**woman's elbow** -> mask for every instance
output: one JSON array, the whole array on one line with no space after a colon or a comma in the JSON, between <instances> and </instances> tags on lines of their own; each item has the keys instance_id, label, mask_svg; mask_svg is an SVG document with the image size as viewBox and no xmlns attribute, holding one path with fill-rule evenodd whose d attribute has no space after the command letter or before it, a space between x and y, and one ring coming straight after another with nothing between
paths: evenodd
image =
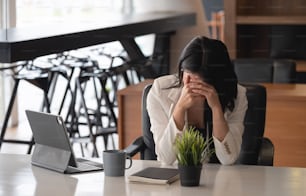
<instances>
[{"instance_id":1,"label":"woman's elbow","mask_svg":"<svg viewBox=\"0 0 306 196\"><path fill-rule=\"evenodd\" d=\"M238 156L239 155L235 155L235 156L228 157L227 159L219 159L220 163L223 165L232 165L236 163Z\"/></svg>"},{"instance_id":2,"label":"woman's elbow","mask_svg":"<svg viewBox=\"0 0 306 196\"><path fill-rule=\"evenodd\" d=\"M221 155L220 153L219 157L217 153L217 156L219 160L222 165L232 165L236 163L240 153L240 148L236 148L236 150L234 150L229 154L225 155L223 154Z\"/></svg>"},{"instance_id":3,"label":"woman's elbow","mask_svg":"<svg viewBox=\"0 0 306 196\"><path fill-rule=\"evenodd\" d=\"M162 162L162 163L167 165L171 165L175 162L176 158L176 157L174 154L170 153L166 153L163 151L159 151L159 154L157 151L157 160Z\"/></svg>"}]
</instances>

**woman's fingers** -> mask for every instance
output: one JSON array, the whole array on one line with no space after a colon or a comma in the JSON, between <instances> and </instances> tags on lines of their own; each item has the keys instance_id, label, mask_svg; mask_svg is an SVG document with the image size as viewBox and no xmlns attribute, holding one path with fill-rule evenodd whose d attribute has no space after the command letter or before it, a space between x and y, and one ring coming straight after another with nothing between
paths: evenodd
<instances>
[{"instance_id":1,"label":"woman's fingers","mask_svg":"<svg viewBox=\"0 0 306 196\"><path fill-rule=\"evenodd\" d=\"M211 85L203 81L200 77L196 76L191 76L193 77L188 78L188 84L185 85L186 94L189 94L190 96L188 99L188 106L199 103L197 101L206 100L209 106L212 107L219 106L220 104L218 94L214 87Z\"/></svg>"},{"instance_id":2,"label":"woman's fingers","mask_svg":"<svg viewBox=\"0 0 306 196\"><path fill-rule=\"evenodd\" d=\"M194 90L195 89L191 88L191 84L188 84L184 85L179 101L179 105L184 108L187 109L192 106L192 105L197 104L198 101L203 100L204 97L198 93L194 92Z\"/></svg>"},{"instance_id":3,"label":"woman's fingers","mask_svg":"<svg viewBox=\"0 0 306 196\"><path fill-rule=\"evenodd\" d=\"M207 83L203 82L203 81L196 78L191 78L189 85L189 88L193 90L191 91L196 94L198 94L203 97L202 98L206 99L210 107L215 107L213 106L219 105L219 100L218 95L214 87L211 85Z\"/></svg>"},{"instance_id":4,"label":"woman's fingers","mask_svg":"<svg viewBox=\"0 0 306 196\"><path fill-rule=\"evenodd\" d=\"M190 83L190 84L189 88L193 91L191 92L202 94L200 95L206 96L208 92L209 93L214 93L215 91L215 89L210 85L206 83L202 82L200 83Z\"/></svg>"}]
</instances>

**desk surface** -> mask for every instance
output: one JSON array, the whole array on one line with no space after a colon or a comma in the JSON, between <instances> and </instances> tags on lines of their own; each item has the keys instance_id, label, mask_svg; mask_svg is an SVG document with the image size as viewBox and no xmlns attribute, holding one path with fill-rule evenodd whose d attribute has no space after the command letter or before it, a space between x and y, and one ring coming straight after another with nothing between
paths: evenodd
<instances>
[{"instance_id":1,"label":"desk surface","mask_svg":"<svg viewBox=\"0 0 306 196\"><path fill-rule=\"evenodd\" d=\"M306 191L306 168L271 167L255 166L245 166L241 165L229 166L216 165L212 164L206 165L202 171L200 186L191 188L180 186L180 181L177 181L170 185L151 185L128 183L127 176L143 168L150 166L161 166L159 162L155 161L147 161L133 160L133 165L131 169L126 170L126 177L105 177L103 172L99 172L74 175L66 175L30 165L30 155L22 155L0 154L0 195L33 195L37 196L60 195L70 196L75 195L153 195L163 196L170 195L182 196L191 195L195 196L199 195L230 196L241 196L275 195L280 196L305 195Z\"/></svg>"},{"instance_id":2,"label":"desk surface","mask_svg":"<svg viewBox=\"0 0 306 196\"><path fill-rule=\"evenodd\" d=\"M52 54L108 42L154 33L156 34L175 31L180 28L193 25L195 24L195 13L170 11L168 12L135 13L130 15L116 14L101 14L101 19L97 22L82 24L74 24L72 23L60 25L43 25L36 27L13 28L5 30L0 30L0 62L9 63L24 60L30 60L43 55Z\"/></svg>"},{"instance_id":3,"label":"desk surface","mask_svg":"<svg viewBox=\"0 0 306 196\"><path fill-rule=\"evenodd\" d=\"M306 85L304 84L288 84L270 83L266 83L261 85L264 85L267 89L267 95L268 99L271 99L294 100L298 101L299 100L305 101L306 99Z\"/></svg>"}]
</instances>

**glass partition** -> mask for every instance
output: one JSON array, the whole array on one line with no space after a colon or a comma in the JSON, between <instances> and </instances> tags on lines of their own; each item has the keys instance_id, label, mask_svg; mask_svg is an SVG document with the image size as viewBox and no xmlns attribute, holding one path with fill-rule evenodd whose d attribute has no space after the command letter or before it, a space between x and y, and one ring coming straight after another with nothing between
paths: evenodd
<instances>
[{"instance_id":1,"label":"glass partition","mask_svg":"<svg viewBox=\"0 0 306 196\"><path fill-rule=\"evenodd\" d=\"M10 28L12 28L16 27L16 0L0 0L0 40L3 41L8 41L9 39L9 34L8 32Z\"/></svg>"},{"instance_id":2,"label":"glass partition","mask_svg":"<svg viewBox=\"0 0 306 196\"><path fill-rule=\"evenodd\" d=\"M113 8L117 5L114 3L119 1L117 0L116 1L110 0L91 0L89 1L79 0L23 0L16 0L16 15L17 27L44 25L56 23L65 23L69 24L82 23L87 23L92 21L96 21L103 20L103 13L115 9Z\"/></svg>"},{"instance_id":3,"label":"glass partition","mask_svg":"<svg viewBox=\"0 0 306 196\"><path fill-rule=\"evenodd\" d=\"M7 13L6 4L8 0L0 0L0 42L7 40L7 30L6 32L7 26L6 28L7 20ZM3 72L0 72L0 95L1 93L0 100L0 119L2 122L4 111L4 74ZM1 69L2 65L0 62L0 67ZM1 53L1 49L0 47L0 51Z\"/></svg>"},{"instance_id":4,"label":"glass partition","mask_svg":"<svg viewBox=\"0 0 306 196\"><path fill-rule=\"evenodd\" d=\"M7 0L0 0L0 41L3 41L7 39L6 37L7 37L6 31L7 17L7 11L6 6L7 8L6 4Z\"/></svg>"}]
</instances>

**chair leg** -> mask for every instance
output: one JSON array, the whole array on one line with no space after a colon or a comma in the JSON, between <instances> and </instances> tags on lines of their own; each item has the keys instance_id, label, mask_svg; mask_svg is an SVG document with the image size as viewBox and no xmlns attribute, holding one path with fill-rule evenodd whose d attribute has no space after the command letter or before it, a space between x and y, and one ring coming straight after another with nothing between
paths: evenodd
<instances>
[{"instance_id":1,"label":"chair leg","mask_svg":"<svg viewBox=\"0 0 306 196\"><path fill-rule=\"evenodd\" d=\"M97 149L96 142L96 138L94 137L92 141L93 148L92 157L99 157L99 155Z\"/></svg>"},{"instance_id":2,"label":"chair leg","mask_svg":"<svg viewBox=\"0 0 306 196\"><path fill-rule=\"evenodd\" d=\"M106 151L108 148L108 134L107 134L103 136L103 138L105 149Z\"/></svg>"},{"instance_id":3,"label":"chair leg","mask_svg":"<svg viewBox=\"0 0 306 196\"><path fill-rule=\"evenodd\" d=\"M105 101L106 107L108 107L110 114L110 122L112 119L115 124L117 127L117 123L116 116L113 109L113 105L110 100L109 97L108 93L106 89L106 80L100 79L101 88L102 88L103 97Z\"/></svg>"},{"instance_id":4,"label":"chair leg","mask_svg":"<svg viewBox=\"0 0 306 196\"><path fill-rule=\"evenodd\" d=\"M46 104L44 104L48 113L51 113L50 107L50 103L48 97L48 92L44 92L44 103ZM42 107L42 112L44 110Z\"/></svg>"},{"instance_id":5,"label":"chair leg","mask_svg":"<svg viewBox=\"0 0 306 196\"><path fill-rule=\"evenodd\" d=\"M113 149L116 149L115 143L114 139L113 134L110 135L112 140Z\"/></svg>"},{"instance_id":6,"label":"chair leg","mask_svg":"<svg viewBox=\"0 0 306 196\"><path fill-rule=\"evenodd\" d=\"M17 90L19 85L19 81L21 80L15 80L15 84L12 92L10 100L7 111L6 112L4 121L2 126L0 138L0 148L1 150L2 142L3 142L7 127L7 126L10 116L14 103L16 96Z\"/></svg>"},{"instance_id":7,"label":"chair leg","mask_svg":"<svg viewBox=\"0 0 306 196\"><path fill-rule=\"evenodd\" d=\"M2 144L4 141L5 134L6 132L7 126L11 113L13 107L17 92L20 80L19 79L15 79L15 83L12 94L10 100L9 104L5 117L1 132L0 138L0 149L2 145ZM34 140L33 135L31 141L12 140L6 140L7 142L18 143L24 144L28 144L29 146L27 153L28 154L30 154L32 150L32 148L34 144Z\"/></svg>"},{"instance_id":8,"label":"chair leg","mask_svg":"<svg viewBox=\"0 0 306 196\"><path fill-rule=\"evenodd\" d=\"M57 83L59 76L59 74L55 72L49 72L50 76L49 82L48 99L50 103L52 103L54 96L54 95L56 88Z\"/></svg>"},{"instance_id":9,"label":"chair leg","mask_svg":"<svg viewBox=\"0 0 306 196\"><path fill-rule=\"evenodd\" d=\"M82 156L83 157L85 157L84 149L82 143L80 143L80 148Z\"/></svg>"},{"instance_id":10,"label":"chair leg","mask_svg":"<svg viewBox=\"0 0 306 196\"><path fill-rule=\"evenodd\" d=\"M81 156L84 157L85 157L85 155L82 143L79 143L80 150L81 152ZM74 147L74 143L72 141L71 147L72 145L72 149Z\"/></svg>"},{"instance_id":11,"label":"chair leg","mask_svg":"<svg viewBox=\"0 0 306 196\"><path fill-rule=\"evenodd\" d=\"M88 113L86 104L84 96L84 92L83 90L80 82L79 79L76 79L76 81L77 89L78 89L80 93L81 103L82 104L84 109L85 117L87 120L90 136L91 139L93 144L93 157L95 154L98 158L98 153L96 145L96 140L93 136L92 125L90 121L89 115Z\"/></svg>"},{"instance_id":12,"label":"chair leg","mask_svg":"<svg viewBox=\"0 0 306 196\"><path fill-rule=\"evenodd\" d=\"M27 154L31 154L33 146L35 143L34 138L32 135L31 141L29 145L29 147L27 153Z\"/></svg>"},{"instance_id":13,"label":"chair leg","mask_svg":"<svg viewBox=\"0 0 306 196\"><path fill-rule=\"evenodd\" d=\"M75 68L73 66L70 74L67 79L67 83L63 97L62 101L61 102L58 114L61 114L64 104L64 102L65 102L68 91L70 90L70 91L72 95L72 89L70 85L70 84L74 71Z\"/></svg>"}]
</instances>

